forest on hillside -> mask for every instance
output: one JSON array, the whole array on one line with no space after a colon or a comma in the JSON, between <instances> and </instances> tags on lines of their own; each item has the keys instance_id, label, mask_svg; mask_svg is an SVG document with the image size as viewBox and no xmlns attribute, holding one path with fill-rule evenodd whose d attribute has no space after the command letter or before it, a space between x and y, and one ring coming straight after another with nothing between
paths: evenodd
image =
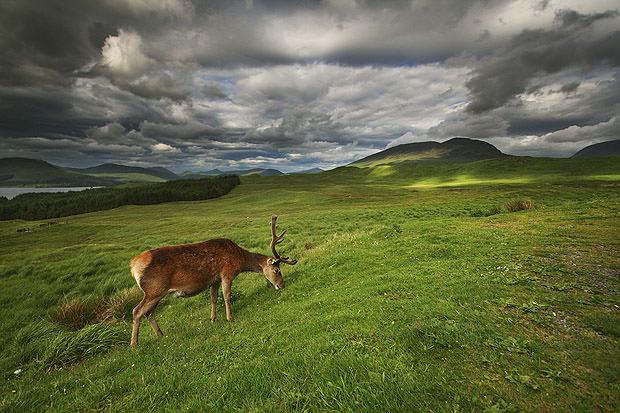
<instances>
[{"instance_id":1,"label":"forest on hillside","mask_svg":"<svg viewBox=\"0 0 620 413\"><path fill-rule=\"evenodd\" d=\"M0 196L0 220L22 219L29 220L47 219L105 210L127 205L145 205L176 201L192 201L216 198L226 194L241 182L238 176L223 176L193 180L179 180L160 183L145 184L117 187L97 188L76 192L54 193L31 193L19 195L10 200Z\"/></svg>"}]
</instances>

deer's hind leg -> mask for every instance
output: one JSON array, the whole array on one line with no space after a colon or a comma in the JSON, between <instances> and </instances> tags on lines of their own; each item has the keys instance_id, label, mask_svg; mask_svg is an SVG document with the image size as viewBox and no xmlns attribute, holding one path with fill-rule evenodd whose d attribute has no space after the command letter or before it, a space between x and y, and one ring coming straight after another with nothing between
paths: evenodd
<instances>
[{"instance_id":1,"label":"deer's hind leg","mask_svg":"<svg viewBox=\"0 0 620 413\"><path fill-rule=\"evenodd\" d=\"M232 279L230 278L222 277L222 288L224 301L225 303L226 317L228 321L232 321L231 302L231 295Z\"/></svg>"},{"instance_id":2,"label":"deer's hind leg","mask_svg":"<svg viewBox=\"0 0 620 413\"><path fill-rule=\"evenodd\" d=\"M134 347L138 344L138 339L141 320L145 315L149 315L148 319L156 333L155 325L161 334L161 332L154 318L154 310L158 303L166 295L164 294L154 296L150 296L145 293L145 295L141 302L133 309L133 322L132 329L131 346Z\"/></svg>"},{"instance_id":3,"label":"deer's hind leg","mask_svg":"<svg viewBox=\"0 0 620 413\"><path fill-rule=\"evenodd\" d=\"M161 299L161 297L154 305L150 311L146 313L146 317L157 337L163 337L163 333L160 328L155 318L155 311Z\"/></svg>"},{"instance_id":4,"label":"deer's hind leg","mask_svg":"<svg viewBox=\"0 0 620 413\"><path fill-rule=\"evenodd\" d=\"M221 283L222 282L218 281L213 283L210 287L211 314L210 318L211 322L215 322L217 317L216 312L217 310L218 292Z\"/></svg>"}]
</instances>

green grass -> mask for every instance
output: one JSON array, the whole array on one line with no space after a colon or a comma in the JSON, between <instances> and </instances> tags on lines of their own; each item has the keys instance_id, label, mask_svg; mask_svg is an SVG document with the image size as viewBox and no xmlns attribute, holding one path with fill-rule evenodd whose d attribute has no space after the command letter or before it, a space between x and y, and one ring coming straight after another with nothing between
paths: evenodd
<instances>
[{"instance_id":1,"label":"green grass","mask_svg":"<svg viewBox=\"0 0 620 413\"><path fill-rule=\"evenodd\" d=\"M272 177L246 177L230 194L215 200L126 207L68 218L68 224L42 228L30 233L15 233L23 221L0 222L0 274L2 411L181 411L306 411L618 411L620 407L619 293L620 255L620 183L615 179L593 180L592 175L618 176L619 166L611 161L596 168L583 161L546 160L498 165L490 161L444 167L404 165L389 174L369 168L349 168L317 175ZM277 212L282 229L289 229L281 253L300 259L298 265L283 267L286 290L268 289L261 274L241 274L234 283L233 322L226 323L220 299L217 323L210 324L207 295L184 299L166 298L158 310L158 321L166 336L159 341L145 321L139 347L132 351L126 344L130 334L128 309L134 282L128 271L128 259L140 251L164 245L226 237L251 250L269 252L269 218ZM58 307L75 299L116 302L115 316L76 330L53 321ZM532 200L534 208L511 213L501 207L515 200ZM434 187L417 185L438 178Z\"/></svg>"}]
</instances>

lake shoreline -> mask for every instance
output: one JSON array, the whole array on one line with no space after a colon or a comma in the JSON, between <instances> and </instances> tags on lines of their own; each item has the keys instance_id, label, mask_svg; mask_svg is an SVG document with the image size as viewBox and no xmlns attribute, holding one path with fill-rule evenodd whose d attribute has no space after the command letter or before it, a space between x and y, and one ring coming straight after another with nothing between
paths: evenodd
<instances>
[{"instance_id":1,"label":"lake shoreline","mask_svg":"<svg viewBox=\"0 0 620 413\"><path fill-rule=\"evenodd\" d=\"M29 186L27 187L13 186L11 187L0 187L0 197L4 197L10 200L18 196L23 194L34 193L54 193L77 192L92 189L103 188L101 187L86 187L82 186L64 187L41 187Z\"/></svg>"}]
</instances>

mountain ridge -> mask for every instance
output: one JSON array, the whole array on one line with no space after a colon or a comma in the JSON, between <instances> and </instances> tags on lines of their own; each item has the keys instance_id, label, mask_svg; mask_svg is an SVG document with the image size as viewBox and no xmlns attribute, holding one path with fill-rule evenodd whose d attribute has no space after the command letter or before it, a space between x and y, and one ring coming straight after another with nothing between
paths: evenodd
<instances>
[{"instance_id":1,"label":"mountain ridge","mask_svg":"<svg viewBox=\"0 0 620 413\"><path fill-rule=\"evenodd\" d=\"M570 157L572 158L594 157L607 156L620 156L620 138L615 140L605 141L587 146L578 151Z\"/></svg>"},{"instance_id":2,"label":"mountain ridge","mask_svg":"<svg viewBox=\"0 0 620 413\"><path fill-rule=\"evenodd\" d=\"M122 174L133 173L150 175L159 178L166 180L170 180L179 179L179 176L171 171L163 167L145 167L131 166L113 163L104 163L96 166L84 168L68 168L69 170L86 174Z\"/></svg>"},{"instance_id":3,"label":"mountain ridge","mask_svg":"<svg viewBox=\"0 0 620 413\"><path fill-rule=\"evenodd\" d=\"M92 176L75 172L49 163L43 160L18 157L0 158L0 186L20 186L27 185L36 186L40 185L45 186L105 186L114 183L109 179Z\"/></svg>"},{"instance_id":4,"label":"mountain ridge","mask_svg":"<svg viewBox=\"0 0 620 413\"><path fill-rule=\"evenodd\" d=\"M459 163L476 161L480 160L500 158L508 156L491 144L480 140L467 138L453 138L444 142L430 141L403 144L391 147L353 162L347 166L372 166L389 163L408 161L438 161Z\"/></svg>"}]
</instances>

